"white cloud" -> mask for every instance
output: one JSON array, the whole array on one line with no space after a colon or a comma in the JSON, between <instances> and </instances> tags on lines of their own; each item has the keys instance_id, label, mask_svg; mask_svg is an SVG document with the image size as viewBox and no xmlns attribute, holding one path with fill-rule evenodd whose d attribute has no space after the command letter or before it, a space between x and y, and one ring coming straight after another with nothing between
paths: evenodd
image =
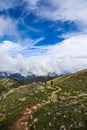
<instances>
[{"instance_id":1,"label":"white cloud","mask_svg":"<svg viewBox=\"0 0 87 130\"><path fill-rule=\"evenodd\" d=\"M21 4L19 0L15 1L16 0L7 0L3 1L5 0L0 0L0 11L6 10L19 6Z\"/></svg>"},{"instance_id":2,"label":"white cloud","mask_svg":"<svg viewBox=\"0 0 87 130\"><path fill-rule=\"evenodd\" d=\"M0 17L0 37L7 36L13 36L11 35L17 36L18 35L17 30L17 28L15 24L10 18L5 18L7 17L3 18L5 17Z\"/></svg>"},{"instance_id":3,"label":"white cloud","mask_svg":"<svg viewBox=\"0 0 87 130\"><path fill-rule=\"evenodd\" d=\"M13 7L12 2L7 1L9 0L2 1L4 0L0 0L0 10L6 10L12 7Z\"/></svg>"},{"instance_id":4,"label":"white cloud","mask_svg":"<svg viewBox=\"0 0 87 130\"><path fill-rule=\"evenodd\" d=\"M68 38L59 44L54 45L46 47L36 47L36 52L31 49L33 48L28 49L28 52L27 50L27 46L25 50L24 46L8 41L4 41L4 43L1 43L0 46L0 71L6 71L11 72L20 73L23 75L28 75L29 73L30 72L36 75L45 75L49 73L53 73L60 74L74 72L78 71L78 70L87 68L87 35L79 35L77 36L73 36L69 38ZM23 55L23 51L24 53L26 50L26 55ZM45 53L41 54L40 53L44 51L45 49ZM36 56L37 52L39 54ZM35 45L34 48L35 50Z\"/></svg>"},{"instance_id":5,"label":"white cloud","mask_svg":"<svg viewBox=\"0 0 87 130\"><path fill-rule=\"evenodd\" d=\"M81 33L81 32L77 34L73 33L69 34L64 34L61 36L66 38L64 41L52 46L35 46L37 43L44 39L43 37L39 39L35 40L29 39L31 38L22 41L22 45L21 43L14 43L10 41L5 41L2 43L0 43L0 71L7 71L16 73L20 73L24 75L26 75L30 72L36 75L45 75L49 73L64 74L62 73L69 72L73 72L77 71L81 69L87 68L87 29L85 29L85 28L87 24L87 0L66 0L68 1L62 0L46 0L44 1L45 5L40 4L41 0L23 0L28 3L27 5L29 10L31 10L37 15L42 18L49 20L56 21L60 20L63 21L68 21L66 20L77 22L79 23L79 27L84 29L85 34ZM0 17L0 37L7 36L18 35L17 30L17 25L9 18ZM5 10L12 8L14 8L14 0L11 1L13 2L8 2L8 0L5 1L7 2L0 1L0 5L1 5L0 11ZM15 6L17 6L17 3L15 3Z\"/></svg>"},{"instance_id":6,"label":"white cloud","mask_svg":"<svg viewBox=\"0 0 87 130\"><path fill-rule=\"evenodd\" d=\"M66 39L61 43L57 45L54 45L52 49L52 53L51 50L48 52L47 53L51 55L51 54L54 55L52 54L57 54L58 57L64 57L62 56L67 57L80 57L84 56L82 57L87 56L87 50L86 52L87 42L87 35L85 34L83 35L77 35L70 37Z\"/></svg>"},{"instance_id":7,"label":"white cloud","mask_svg":"<svg viewBox=\"0 0 87 130\"><path fill-rule=\"evenodd\" d=\"M40 6L38 6L38 1L39 3L43 1L39 0L34 0L35 2L34 7L35 5L35 13L42 18L44 18L48 20L48 19L53 21L62 20L60 21L65 21L69 20L70 21L80 22L80 24L82 23L87 24L87 0L66 0L68 1L62 0L46 0L44 1L45 5L44 4L40 4Z\"/></svg>"},{"instance_id":8,"label":"white cloud","mask_svg":"<svg viewBox=\"0 0 87 130\"><path fill-rule=\"evenodd\" d=\"M41 0L23 0L28 3L28 7L29 11L31 9L36 9L37 7L37 3Z\"/></svg>"},{"instance_id":9,"label":"white cloud","mask_svg":"<svg viewBox=\"0 0 87 130\"><path fill-rule=\"evenodd\" d=\"M79 21L83 23L87 24L87 0L66 0L68 1L62 0L43 0L45 1L41 0L24 0L20 3L21 2L18 0L19 1L11 0L12 1L5 0L5 2L2 0L0 2L0 10L6 10L11 8L15 8L16 6L20 6L21 3L22 6L24 3L25 8L29 9L28 10L28 14L30 9L32 11L34 10L37 15L43 18L52 20L53 21L61 20L64 21L70 20L71 21ZM27 5L25 4L27 1Z\"/></svg>"}]
</instances>

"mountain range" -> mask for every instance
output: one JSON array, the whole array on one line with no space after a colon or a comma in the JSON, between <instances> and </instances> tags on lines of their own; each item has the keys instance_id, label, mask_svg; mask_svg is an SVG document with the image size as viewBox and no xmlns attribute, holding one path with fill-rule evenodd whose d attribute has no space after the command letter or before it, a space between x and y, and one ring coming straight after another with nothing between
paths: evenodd
<instances>
[{"instance_id":1,"label":"mountain range","mask_svg":"<svg viewBox=\"0 0 87 130\"><path fill-rule=\"evenodd\" d=\"M9 78L18 80L23 82L26 83L40 82L44 82L48 80L50 80L57 76L56 74L51 74L49 73L48 75L44 76L39 76L31 74L31 75L26 76L26 77L18 73L14 73L4 72L0 72L0 78Z\"/></svg>"}]
</instances>

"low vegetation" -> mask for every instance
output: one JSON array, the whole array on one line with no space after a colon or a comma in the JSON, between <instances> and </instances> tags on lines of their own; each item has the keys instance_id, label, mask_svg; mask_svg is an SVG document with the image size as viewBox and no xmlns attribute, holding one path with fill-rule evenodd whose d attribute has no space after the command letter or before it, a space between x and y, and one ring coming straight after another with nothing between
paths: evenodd
<instances>
[{"instance_id":1,"label":"low vegetation","mask_svg":"<svg viewBox=\"0 0 87 130\"><path fill-rule=\"evenodd\" d=\"M11 79L7 78L0 78L0 95L4 92L8 92L10 89L19 87L22 83L16 80Z\"/></svg>"},{"instance_id":2,"label":"low vegetation","mask_svg":"<svg viewBox=\"0 0 87 130\"><path fill-rule=\"evenodd\" d=\"M45 88L45 86L38 84L34 83L30 85L27 85L29 84L21 86L17 88L13 88L8 91L9 92L5 91L1 93L3 94L0 96L0 130L7 130L14 120L18 118L18 114L19 115L24 111L26 107L30 107L34 105L34 104L41 103L43 99L44 100L47 100L49 98L50 94L52 91L52 90Z\"/></svg>"},{"instance_id":3,"label":"low vegetation","mask_svg":"<svg viewBox=\"0 0 87 130\"><path fill-rule=\"evenodd\" d=\"M39 110L32 114L31 125L32 123L31 130L34 130L34 128L37 130L87 130L87 70L85 70L71 75L59 77L54 79L54 87L56 86L60 86L62 90L58 93L58 102L55 103L51 102L50 104L46 105L43 107L39 109ZM35 123L35 119L37 119L36 121Z\"/></svg>"},{"instance_id":4,"label":"low vegetation","mask_svg":"<svg viewBox=\"0 0 87 130\"><path fill-rule=\"evenodd\" d=\"M44 100L44 102L48 101L50 102L46 104L41 107L32 113L31 112L31 117L29 120L30 130L87 130L87 70L84 70L67 76L63 76L53 79L54 84L51 87L50 85L50 81L49 81L47 86L43 86L45 85L35 83L23 85L23 86L18 84L18 82L16 83L13 82L8 85L7 82L8 84L7 80L6 83L8 87L9 89L7 90L5 86L5 89L5 90L0 91L2 92L0 96L0 130L8 130L9 126L13 123L24 110L28 107L28 108L33 106L36 104L40 103L41 104ZM55 91L58 91L56 94L58 98L58 101L54 102L50 98L51 94ZM5 84L5 82L1 81L0 84L1 88L3 86L4 88ZM59 91L58 92L59 87L61 91ZM16 84L16 87L13 86L15 86Z\"/></svg>"}]
</instances>

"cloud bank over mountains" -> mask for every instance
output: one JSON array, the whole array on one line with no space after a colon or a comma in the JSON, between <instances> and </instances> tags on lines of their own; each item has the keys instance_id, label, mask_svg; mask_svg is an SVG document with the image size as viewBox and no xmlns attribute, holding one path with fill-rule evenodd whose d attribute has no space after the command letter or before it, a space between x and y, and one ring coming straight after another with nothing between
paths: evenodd
<instances>
[{"instance_id":1,"label":"cloud bank over mountains","mask_svg":"<svg viewBox=\"0 0 87 130\"><path fill-rule=\"evenodd\" d=\"M35 75L46 75L49 73L54 73L59 75L62 74L67 73L71 73L87 67L87 35L81 35L79 36L74 36L69 38L65 40L59 44L53 45L47 47L47 46L35 48L36 50L36 52L32 50L31 49L21 45L7 41L4 41L4 43L1 43L0 46L0 70L3 71L16 73L20 73L25 76L27 76L29 73L30 72ZM31 55L32 53L32 56L28 56L30 52ZM25 51L27 56L25 56L25 52L23 55L23 51L24 53ZM41 51L45 53L43 53L41 55ZM85 42L84 40L85 38ZM34 52L34 56L33 54ZM33 49L33 46L32 47Z\"/></svg>"},{"instance_id":2,"label":"cloud bank over mountains","mask_svg":"<svg viewBox=\"0 0 87 130\"><path fill-rule=\"evenodd\" d=\"M32 73L32 74L40 76L42 75L46 75L49 73L54 73L59 75L67 73L72 73L77 71L83 69L87 68L87 13L87 0L67 0L65 3L65 0L43 0L45 1L39 0L22 0L24 1L18 0L19 1L11 0L12 1L6 0L5 2L2 0L0 2L0 58L0 71L4 72L19 73L25 76L26 76ZM46 41L46 45L44 40L48 37L48 33L50 33L50 43L47 39ZM55 38L62 38L62 40L56 41L54 45L53 41ZM48 30L52 28L54 30L53 32L49 31ZM42 24L47 21L47 25ZM54 39L53 35L56 35ZM67 28L67 23L69 24ZM70 29L73 28L73 30ZM51 42L52 39L52 44Z\"/></svg>"}]
</instances>

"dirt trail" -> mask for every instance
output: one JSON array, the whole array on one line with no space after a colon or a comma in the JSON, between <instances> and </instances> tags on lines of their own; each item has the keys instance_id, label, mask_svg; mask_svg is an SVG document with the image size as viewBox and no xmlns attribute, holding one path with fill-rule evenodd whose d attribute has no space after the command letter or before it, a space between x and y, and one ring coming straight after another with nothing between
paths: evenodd
<instances>
[{"instance_id":1,"label":"dirt trail","mask_svg":"<svg viewBox=\"0 0 87 130\"><path fill-rule=\"evenodd\" d=\"M26 109L23 113L13 124L9 129L10 130L30 130L30 125L29 120L32 115L31 114L38 110L40 108L46 105L47 104L48 104L52 102L57 102L58 100L57 93L62 90L61 89L60 87L57 87L58 90L52 92L51 95L47 101L43 100L42 102L35 105L30 108L26 108Z\"/></svg>"}]
</instances>

